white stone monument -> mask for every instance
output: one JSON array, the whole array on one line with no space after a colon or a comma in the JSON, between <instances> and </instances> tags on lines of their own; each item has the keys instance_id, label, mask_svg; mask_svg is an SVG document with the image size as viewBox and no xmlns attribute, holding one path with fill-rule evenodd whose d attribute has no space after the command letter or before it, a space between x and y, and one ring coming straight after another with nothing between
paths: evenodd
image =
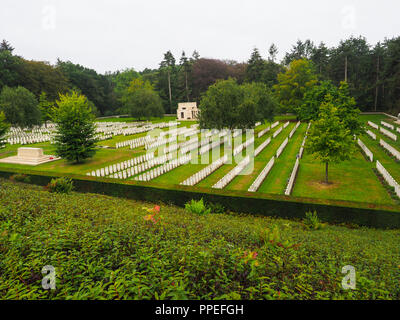
<instances>
[{"instance_id":1,"label":"white stone monument","mask_svg":"<svg viewBox=\"0 0 400 320\"><path fill-rule=\"evenodd\" d=\"M18 148L18 152L17 156L7 157L9 158L0 159L0 163L9 163L25 165L30 165L34 166L45 163L62 159L56 156L48 155L44 155L42 148L34 148L22 147Z\"/></svg>"}]
</instances>

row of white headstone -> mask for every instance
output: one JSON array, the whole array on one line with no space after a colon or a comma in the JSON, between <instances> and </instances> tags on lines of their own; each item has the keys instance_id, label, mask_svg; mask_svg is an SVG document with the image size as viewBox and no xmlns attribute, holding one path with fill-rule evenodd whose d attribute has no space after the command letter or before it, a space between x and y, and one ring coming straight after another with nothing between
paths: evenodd
<instances>
[{"instance_id":1,"label":"row of white headstone","mask_svg":"<svg viewBox=\"0 0 400 320\"><path fill-rule=\"evenodd\" d=\"M167 155L160 156L138 165L127 169L127 173L122 172L123 176L123 179L130 178L128 177L134 176L143 172L149 170L154 167L161 165L165 165L167 162L173 158L171 154ZM118 172L118 178L122 179L121 178L121 174L120 176Z\"/></svg>"},{"instance_id":2,"label":"row of white headstone","mask_svg":"<svg viewBox=\"0 0 400 320\"><path fill-rule=\"evenodd\" d=\"M285 191L285 195L289 196L291 194L294 184L296 178L300 163L300 159L298 158L296 158L295 164L293 168L287 185Z\"/></svg>"},{"instance_id":3,"label":"row of white headstone","mask_svg":"<svg viewBox=\"0 0 400 320\"><path fill-rule=\"evenodd\" d=\"M6 143L9 143L10 145L19 144L23 145L39 143L51 141L53 139L52 135L45 134L43 135L39 134L25 135L21 137L10 137L6 139Z\"/></svg>"},{"instance_id":4,"label":"row of white headstone","mask_svg":"<svg viewBox=\"0 0 400 320\"><path fill-rule=\"evenodd\" d=\"M277 121L271 125L271 129L272 129L279 125L279 123L281 122Z\"/></svg>"},{"instance_id":5,"label":"row of white headstone","mask_svg":"<svg viewBox=\"0 0 400 320\"><path fill-rule=\"evenodd\" d=\"M381 132L388 137L395 141L397 141L397 135L387 130L382 127L379 128L380 132Z\"/></svg>"},{"instance_id":6,"label":"row of white headstone","mask_svg":"<svg viewBox=\"0 0 400 320\"><path fill-rule=\"evenodd\" d=\"M175 135L173 135L168 138L164 138L158 139L156 141L148 143L145 144L145 149L147 150L157 148L161 146L165 145L169 143L175 142L177 140L177 136Z\"/></svg>"},{"instance_id":7,"label":"row of white headstone","mask_svg":"<svg viewBox=\"0 0 400 320\"><path fill-rule=\"evenodd\" d=\"M292 130L289 134L289 138L293 138L292 137L300 125L302 123L299 121Z\"/></svg>"},{"instance_id":8,"label":"row of white headstone","mask_svg":"<svg viewBox=\"0 0 400 320\"><path fill-rule=\"evenodd\" d=\"M369 125L373 128L377 130L379 130L379 126L376 124L370 121L367 122L368 124Z\"/></svg>"},{"instance_id":9,"label":"row of white headstone","mask_svg":"<svg viewBox=\"0 0 400 320\"><path fill-rule=\"evenodd\" d=\"M165 163L161 166L153 169L145 173L134 178L135 180L140 181L149 181L163 174L189 162L192 158L193 157L189 154L184 156L174 159L167 163Z\"/></svg>"},{"instance_id":10,"label":"row of white headstone","mask_svg":"<svg viewBox=\"0 0 400 320\"><path fill-rule=\"evenodd\" d=\"M264 150L270 143L272 139L271 138L270 136L269 138L268 138L255 149L254 153L254 157L255 157L263 151L261 150Z\"/></svg>"},{"instance_id":11,"label":"row of white headstone","mask_svg":"<svg viewBox=\"0 0 400 320\"><path fill-rule=\"evenodd\" d=\"M241 173L250 162L250 156L246 156L243 160L228 173L223 177L215 184L211 187L217 189L222 189L234 179L237 175Z\"/></svg>"},{"instance_id":12,"label":"row of white headstone","mask_svg":"<svg viewBox=\"0 0 400 320\"><path fill-rule=\"evenodd\" d=\"M234 156L238 154L248 147L249 145L254 144L255 138L254 140L254 136L249 139L235 148L234 147L233 154Z\"/></svg>"},{"instance_id":13,"label":"row of white headstone","mask_svg":"<svg viewBox=\"0 0 400 320\"><path fill-rule=\"evenodd\" d=\"M359 138L358 137L357 142L358 144L364 152L365 154L372 163L373 161L373 154Z\"/></svg>"},{"instance_id":14,"label":"row of white headstone","mask_svg":"<svg viewBox=\"0 0 400 320\"><path fill-rule=\"evenodd\" d=\"M196 185L198 183L204 179L212 173L223 165L228 161L228 155L224 155L224 156L213 162L209 165L193 175L188 178L184 181L180 183L181 185L192 186Z\"/></svg>"},{"instance_id":15,"label":"row of white headstone","mask_svg":"<svg viewBox=\"0 0 400 320\"><path fill-rule=\"evenodd\" d=\"M276 158L280 158L279 157L287 145L289 140L288 137L283 141L283 142L278 149L276 153Z\"/></svg>"},{"instance_id":16,"label":"row of white headstone","mask_svg":"<svg viewBox=\"0 0 400 320\"><path fill-rule=\"evenodd\" d=\"M285 128L289 125L289 121L287 121L283 126L283 128Z\"/></svg>"},{"instance_id":17,"label":"row of white headstone","mask_svg":"<svg viewBox=\"0 0 400 320\"><path fill-rule=\"evenodd\" d=\"M273 138L276 138L283 130L283 126L280 127L280 128L273 133Z\"/></svg>"},{"instance_id":18,"label":"row of white headstone","mask_svg":"<svg viewBox=\"0 0 400 320\"><path fill-rule=\"evenodd\" d=\"M378 130L385 135L395 141L397 141L397 135L385 129L370 121L368 121L368 125L369 125L375 129ZM395 130L395 128L394 126L383 121L381 121L381 124L386 127L390 129ZM368 134L375 140L376 140L376 135L374 139L373 136L367 131ZM396 132L400 132L400 128L396 128Z\"/></svg>"},{"instance_id":19,"label":"row of white headstone","mask_svg":"<svg viewBox=\"0 0 400 320\"><path fill-rule=\"evenodd\" d=\"M263 130L258 133L258 138L262 137L264 135L271 130L271 126L269 126L269 127Z\"/></svg>"},{"instance_id":20,"label":"row of white headstone","mask_svg":"<svg viewBox=\"0 0 400 320\"><path fill-rule=\"evenodd\" d=\"M259 126L263 123L261 122L257 122L255 125L255 127Z\"/></svg>"},{"instance_id":21,"label":"row of white headstone","mask_svg":"<svg viewBox=\"0 0 400 320\"><path fill-rule=\"evenodd\" d=\"M395 189L395 192L399 198L400 196L400 186L398 183L390 174L378 160L376 162L376 167L377 169L384 178L387 183Z\"/></svg>"},{"instance_id":22,"label":"row of white headstone","mask_svg":"<svg viewBox=\"0 0 400 320\"><path fill-rule=\"evenodd\" d=\"M383 121L381 121L381 124L386 127L392 130L395 130L395 127L392 125Z\"/></svg>"},{"instance_id":23,"label":"row of white headstone","mask_svg":"<svg viewBox=\"0 0 400 320\"><path fill-rule=\"evenodd\" d=\"M145 137L141 137L133 139L120 142L116 143L116 149L122 148L125 147L130 146L130 150L131 149L137 148L143 146L150 141L155 140L155 138L153 138L150 136L143 136Z\"/></svg>"},{"instance_id":24,"label":"row of white headstone","mask_svg":"<svg viewBox=\"0 0 400 320\"><path fill-rule=\"evenodd\" d=\"M376 134L369 130L366 130L366 133L374 140L376 140L377 139Z\"/></svg>"},{"instance_id":25,"label":"row of white headstone","mask_svg":"<svg viewBox=\"0 0 400 320\"><path fill-rule=\"evenodd\" d=\"M150 160L154 158L154 152L153 152L134 158L115 164L107 166L104 168L98 169L88 173L86 174L89 176L104 177L124 170L131 167L135 166L139 164Z\"/></svg>"},{"instance_id":26,"label":"row of white headstone","mask_svg":"<svg viewBox=\"0 0 400 320\"><path fill-rule=\"evenodd\" d=\"M300 148L298 157L301 158L302 158L302 157L304 150L306 141L308 136L308 132L310 128L311 124L311 121L308 125L302 144Z\"/></svg>"},{"instance_id":27,"label":"row of white headstone","mask_svg":"<svg viewBox=\"0 0 400 320\"><path fill-rule=\"evenodd\" d=\"M199 149L199 155L200 155L204 154L210 150L211 150L223 144L228 142L228 137L225 136L222 140L220 136L218 139L219 140L214 141L211 143L207 144L203 146Z\"/></svg>"},{"instance_id":28,"label":"row of white headstone","mask_svg":"<svg viewBox=\"0 0 400 320\"><path fill-rule=\"evenodd\" d=\"M382 139L380 139L380 145L385 149L391 153L397 160L400 160L400 152L396 149L387 143Z\"/></svg>"},{"instance_id":29,"label":"row of white headstone","mask_svg":"<svg viewBox=\"0 0 400 320\"><path fill-rule=\"evenodd\" d=\"M271 170L275 162L275 156L272 156L272 158L270 160L257 177L249 188L248 191L251 192L256 192Z\"/></svg>"},{"instance_id":30,"label":"row of white headstone","mask_svg":"<svg viewBox=\"0 0 400 320\"><path fill-rule=\"evenodd\" d=\"M170 144L166 147L163 148L164 153L168 153L173 152L179 149L181 149L180 150L182 154L186 153L199 145L198 140L199 140L197 136L196 137L184 142ZM201 141L202 144L206 144L208 142L208 138L206 138Z\"/></svg>"},{"instance_id":31,"label":"row of white headstone","mask_svg":"<svg viewBox=\"0 0 400 320\"><path fill-rule=\"evenodd\" d=\"M111 134L97 134L96 136L95 134L95 139L98 141L102 141L112 139L113 137L113 135Z\"/></svg>"},{"instance_id":32,"label":"row of white headstone","mask_svg":"<svg viewBox=\"0 0 400 320\"><path fill-rule=\"evenodd\" d=\"M309 123L303 140L293 168L289 179L285 190L285 195L289 196L292 192L297 175L299 168L300 164L300 160L302 157L304 150L304 148L308 134L309 129L311 125L311 123Z\"/></svg>"}]
</instances>

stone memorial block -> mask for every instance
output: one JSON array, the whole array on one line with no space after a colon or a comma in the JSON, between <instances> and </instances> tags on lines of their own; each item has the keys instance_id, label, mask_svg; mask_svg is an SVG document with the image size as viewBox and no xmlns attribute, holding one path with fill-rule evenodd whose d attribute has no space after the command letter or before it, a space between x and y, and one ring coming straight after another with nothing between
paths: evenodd
<instances>
[{"instance_id":1,"label":"stone memorial block","mask_svg":"<svg viewBox=\"0 0 400 320\"><path fill-rule=\"evenodd\" d=\"M18 149L17 156L7 157L9 158L0 159L0 162L5 163L11 163L27 165L33 165L33 166L53 161L61 159L57 157L49 155L44 155L42 148L30 148L22 147Z\"/></svg>"}]
</instances>

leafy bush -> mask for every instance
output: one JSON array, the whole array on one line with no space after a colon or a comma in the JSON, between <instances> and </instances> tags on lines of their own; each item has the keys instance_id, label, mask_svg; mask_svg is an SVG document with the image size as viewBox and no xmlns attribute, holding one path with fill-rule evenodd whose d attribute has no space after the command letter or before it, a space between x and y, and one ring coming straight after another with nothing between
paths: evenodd
<instances>
[{"instance_id":1,"label":"leafy bush","mask_svg":"<svg viewBox=\"0 0 400 320\"><path fill-rule=\"evenodd\" d=\"M308 230L319 230L325 227L325 224L321 223L320 219L318 218L317 213L316 211L312 212L310 211L305 213L306 217L303 219L303 223Z\"/></svg>"},{"instance_id":2,"label":"leafy bush","mask_svg":"<svg viewBox=\"0 0 400 320\"><path fill-rule=\"evenodd\" d=\"M25 174L15 174L10 177L10 180L20 182L26 183L30 183L30 177Z\"/></svg>"},{"instance_id":3,"label":"leafy bush","mask_svg":"<svg viewBox=\"0 0 400 320\"><path fill-rule=\"evenodd\" d=\"M185 209L189 211L190 212L200 215L205 215L210 213L211 211L211 209L207 208L204 203L203 198L198 201L192 199L191 201L185 204Z\"/></svg>"},{"instance_id":4,"label":"leafy bush","mask_svg":"<svg viewBox=\"0 0 400 320\"><path fill-rule=\"evenodd\" d=\"M0 299L289 299L400 299L399 270L400 252L398 248L400 230L353 229L332 225L323 232L307 232L301 223L288 220L240 214L209 214L198 219L184 209L163 204L162 208L149 203L88 193L73 193L67 197L46 192L42 188L29 184L21 185L0 178ZM356 290L343 290L341 284L343 277L342 266L353 265L357 273ZM53 265L56 273L56 290L43 290L41 269L47 265Z\"/></svg>"},{"instance_id":5,"label":"leafy bush","mask_svg":"<svg viewBox=\"0 0 400 320\"><path fill-rule=\"evenodd\" d=\"M50 183L47 186L47 188L50 192L61 193L69 194L73 189L73 183L71 179L66 177L61 177L63 178L52 179Z\"/></svg>"}]
</instances>

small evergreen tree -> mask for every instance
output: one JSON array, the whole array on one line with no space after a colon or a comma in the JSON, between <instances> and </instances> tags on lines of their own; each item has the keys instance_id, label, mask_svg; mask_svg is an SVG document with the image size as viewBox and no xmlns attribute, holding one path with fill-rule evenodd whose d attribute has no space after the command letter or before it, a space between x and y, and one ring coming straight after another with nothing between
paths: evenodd
<instances>
[{"instance_id":1,"label":"small evergreen tree","mask_svg":"<svg viewBox=\"0 0 400 320\"><path fill-rule=\"evenodd\" d=\"M57 102L57 108L54 108L52 117L54 122L57 124L57 130L58 132L55 139L56 143L56 154L61 157L74 162L79 163L88 158L93 157L96 151L95 148L96 141L95 134L95 119L88 101L86 97L73 91L71 93L64 95L60 95L60 99Z\"/></svg>"}]
</instances>

